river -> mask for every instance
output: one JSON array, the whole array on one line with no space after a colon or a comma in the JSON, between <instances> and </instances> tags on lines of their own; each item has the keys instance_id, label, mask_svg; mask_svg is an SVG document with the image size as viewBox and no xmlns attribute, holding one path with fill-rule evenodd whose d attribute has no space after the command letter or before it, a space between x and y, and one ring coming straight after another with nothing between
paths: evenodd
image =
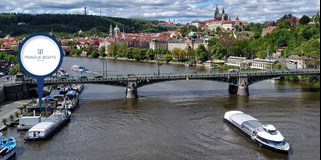
<instances>
[{"instance_id":1,"label":"river","mask_svg":"<svg viewBox=\"0 0 321 160\"><path fill-rule=\"evenodd\" d=\"M50 140L43 142L31 142L25 143L23 139L25 132L17 132L15 128L11 128L4 132L4 135L13 135L18 142L16 158L22 160L53 159L72 159L151 160L179 160L183 159L194 160L267 160L271 159L308 160L320 159L320 92L299 85L281 81L266 80L250 86L250 97L243 97L228 94L228 84L218 82L193 80L194 81L171 81L146 86L138 89L139 99L135 100L125 99L125 88L103 85L86 84L85 88L80 97L80 106L72 115L71 122L60 131ZM284 155L260 148L222 121L224 113L230 110L240 110L255 117L264 123L274 124L281 132L292 147L290 155ZM149 73L157 73L157 64L136 63L108 60L107 74L138 73L142 74ZM70 58L66 57L62 66L75 76L80 76L70 71L70 67L75 64L87 67L93 71L102 72L102 60L82 58ZM195 67L190 67L162 64L160 68L161 73L188 72L198 71Z\"/></svg>"}]
</instances>

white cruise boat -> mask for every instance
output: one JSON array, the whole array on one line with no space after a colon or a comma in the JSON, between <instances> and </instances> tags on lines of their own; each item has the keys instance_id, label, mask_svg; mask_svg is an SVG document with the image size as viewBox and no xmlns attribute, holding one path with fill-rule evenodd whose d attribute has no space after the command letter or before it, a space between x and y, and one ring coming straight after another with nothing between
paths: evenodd
<instances>
[{"instance_id":1,"label":"white cruise boat","mask_svg":"<svg viewBox=\"0 0 321 160\"><path fill-rule=\"evenodd\" d=\"M25 141L33 141L46 140L53 136L55 132L56 132L59 130L70 121L71 113L65 109L62 110L54 112L51 116L47 118L43 121L37 124L30 129L28 131L25 136Z\"/></svg>"},{"instance_id":2,"label":"white cruise boat","mask_svg":"<svg viewBox=\"0 0 321 160\"><path fill-rule=\"evenodd\" d=\"M231 125L236 129L243 134L248 138L257 144L261 147L278 152L287 154L290 149L290 145L286 142L282 134L272 125L263 125L260 121L255 118L240 111L230 111L225 113L224 117L224 121Z\"/></svg>"}]
</instances>

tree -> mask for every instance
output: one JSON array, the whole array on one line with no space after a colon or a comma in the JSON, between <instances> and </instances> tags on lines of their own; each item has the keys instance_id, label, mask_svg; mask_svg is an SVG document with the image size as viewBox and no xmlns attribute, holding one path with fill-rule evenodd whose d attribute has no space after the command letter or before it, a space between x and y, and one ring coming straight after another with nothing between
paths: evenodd
<instances>
[{"instance_id":1,"label":"tree","mask_svg":"<svg viewBox=\"0 0 321 160\"><path fill-rule=\"evenodd\" d=\"M172 58L178 59L180 50L179 48L174 48L172 51Z\"/></svg>"},{"instance_id":2,"label":"tree","mask_svg":"<svg viewBox=\"0 0 321 160\"><path fill-rule=\"evenodd\" d=\"M178 55L178 59L181 60L187 57L187 53L184 49L180 49Z\"/></svg>"},{"instance_id":3,"label":"tree","mask_svg":"<svg viewBox=\"0 0 321 160\"><path fill-rule=\"evenodd\" d=\"M133 52L133 58L137 61L143 60L144 57L142 49L138 48L134 48L132 52Z\"/></svg>"},{"instance_id":4,"label":"tree","mask_svg":"<svg viewBox=\"0 0 321 160\"><path fill-rule=\"evenodd\" d=\"M202 44L201 43L195 51L195 56L197 61L198 60L202 62L204 62L208 60L208 56L209 56L208 52L206 50L205 46Z\"/></svg>"},{"instance_id":5,"label":"tree","mask_svg":"<svg viewBox=\"0 0 321 160\"><path fill-rule=\"evenodd\" d=\"M128 48L126 43L123 43L117 46L117 55L121 57L125 57L126 55L127 48Z\"/></svg>"},{"instance_id":6,"label":"tree","mask_svg":"<svg viewBox=\"0 0 321 160\"><path fill-rule=\"evenodd\" d=\"M215 31L217 34L220 34L222 31L221 27L217 27Z\"/></svg>"},{"instance_id":7,"label":"tree","mask_svg":"<svg viewBox=\"0 0 321 160\"><path fill-rule=\"evenodd\" d=\"M131 47L129 48L127 48L126 53L126 57L129 59L133 59L133 48Z\"/></svg>"},{"instance_id":8,"label":"tree","mask_svg":"<svg viewBox=\"0 0 321 160\"><path fill-rule=\"evenodd\" d=\"M165 63L169 63L172 59L172 55L170 54L166 54L164 57L164 60L167 62Z\"/></svg>"},{"instance_id":9,"label":"tree","mask_svg":"<svg viewBox=\"0 0 321 160\"><path fill-rule=\"evenodd\" d=\"M98 58L99 57L99 53L95 50L93 50L90 55L91 55L92 58Z\"/></svg>"},{"instance_id":10,"label":"tree","mask_svg":"<svg viewBox=\"0 0 321 160\"><path fill-rule=\"evenodd\" d=\"M151 49L148 49L147 54L147 56L149 60L153 60L155 58L155 54L153 50L154 49L149 48Z\"/></svg>"},{"instance_id":11,"label":"tree","mask_svg":"<svg viewBox=\"0 0 321 160\"><path fill-rule=\"evenodd\" d=\"M189 30L188 27L184 26L185 27L181 27L179 30L182 36L184 37L188 34Z\"/></svg>"},{"instance_id":12,"label":"tree","mask_svg":"<svg viewBox=\"0 0 321 160\"><path fill-rule=\"evenodd\" d=\"M289 19L285 19L281 21L277 24L280 29L282 28L286 28L287 29L291 27L291 24Z\"/></svg>"},{"instance_id":13,"label":"tree","mask_svg":"<svg viewBox=\"0 0 321 160\"><path fill-rule=\"evenodd\" d=\"M20 72L20 67L17 63L15 66L10 69L10 73L11 75L15 75Z\"/></svg>"},{"instance_id":14,"label":"tree","mask_svg":"<svg viewBox=\"0 0 321 160\"><path fill-rule=\"evenodd\" d=\"M87 49L87 55L85 56L89 56L89 54L91 54L94 50L92 46L93 45L89 45Z\"/></svg>"},{"instance_id":15,"label":"tree","mask_svg":"<svg viewBox=\"0 0 321 160\"><path fill-rule=\"evenodd\" d=\"M102 57L106 57L106 52L105 54L106 49L105 46L103 46L99 48L99 55Z\"/></svg>"},{"instance_id":16,"label":"tree","mask_svg":"<svg viewBox=\"0 0 321 160\"><path fill-rule=\"evenodd\" d=\"M262 59L266 58L267 54L268 53L264 50L262 50L258 52L257 55L258 57Z\"/></svg>"},{"instance_id":17,"label":"tree","mask_svg":"<svg viewBox=\"0 0 321 160\"><path fill-rule=\"evenodd\" d=\"M117 55L117 46L114 42L112 45L111 43L108 47L108 54L113 57L116 57Z\"/></svg>"},{"instance_id":18,"label":"tree","mask_svg":"<svg viewBox=\"0 0 321 160\"><path fill-rule=\"evenodd\" d=\"M194 58L195 54L194 56L194 52L190 46L189 46L187 50L187 58Z\"/></svg>"},{"instance_id":19,"label":"tree","mask_svg":"<svg viewBox=\"0 0 321 160\"><path fill-rule=\"evenodd\" d=\"M235 25L235 31L239 31L240 27L237 25Z\"/></svg>"},{"instance_id":20,"label":"tree","mask_svg":"<svg viewBox=\"0 0 321 160\"><path fill-rule=\"evenodd\" d=\"M308 16L304 15L299 19L299 23L303 25L305 25L309 23L310 22L310 18Z\"/></svg>"}]
</instances>

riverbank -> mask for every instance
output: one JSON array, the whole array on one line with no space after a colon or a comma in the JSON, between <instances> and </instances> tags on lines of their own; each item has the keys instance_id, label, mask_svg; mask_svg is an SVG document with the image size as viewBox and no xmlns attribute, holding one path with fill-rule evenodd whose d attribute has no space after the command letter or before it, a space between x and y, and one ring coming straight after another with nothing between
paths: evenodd
<instances>
[{"instance_id":1,"label":"riverbank","mask_svg":"<svg viewBox=\"0 0 321 160\"><path fill-rule=\"evenodd\" d=\"M1 119L0 126L0 131L7 129L7 126L9 126L17 120L22 114L24 108L23 107L23 106L28 104L32 101L29 99L25 100L22 100L10 102L7 102L1 105L0 108L0 121Z\"/></svg>"},{"instance_id":2,"label":"riverbank","mask_svg":"<svg viewBox=\"0 0 321 160\"><path fill-rule=\"evenodd\" d=\"M107 56L106 57L92 58L95 59L106 59L111 60L122 61L131 62L146 63L158 63L158 61L159 60L143 60L137 61L134 59L130 59L122 57L116 57L118 58ZM166 64L181 65L185 65L185 63L181 62L171 62L165 63L167 62L163 59L160 59L159 62L162 64ZM92 57L78 56L67 56L72 58L74 57L89 58L90 58ZM190 66L193 66L193 64L190 64Z\"/></svg>"}]
</instances>

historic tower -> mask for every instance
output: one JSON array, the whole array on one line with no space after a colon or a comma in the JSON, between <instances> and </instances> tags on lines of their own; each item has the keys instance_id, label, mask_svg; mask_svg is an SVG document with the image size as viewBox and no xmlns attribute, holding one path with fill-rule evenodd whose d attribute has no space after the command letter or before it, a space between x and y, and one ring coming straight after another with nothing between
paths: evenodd
<instances>
[{"instance_id":1,"label":"historic tower","mask_svg":"<svg viewBox=\"0 0 321 160\"><path fill-rule=\"evenodd\" d=\"M109 33L109 37L112 37L113 35L113 28L111 24L110 26Z\"/></svg>"},{"instance_id":2,"label":"historic tower","mask_svg":"<svg viewBox=\"0 0 321 160\"><path fill-rule=\"evenodd\" d=\"M223 7L222 13L220 13L218 7L216 3L216 8L214 14L214 20L220 20L218 21L225 20L229 20L229 17L227 13L225 13L225 9Z\"/></svg>"}]
</instances>

